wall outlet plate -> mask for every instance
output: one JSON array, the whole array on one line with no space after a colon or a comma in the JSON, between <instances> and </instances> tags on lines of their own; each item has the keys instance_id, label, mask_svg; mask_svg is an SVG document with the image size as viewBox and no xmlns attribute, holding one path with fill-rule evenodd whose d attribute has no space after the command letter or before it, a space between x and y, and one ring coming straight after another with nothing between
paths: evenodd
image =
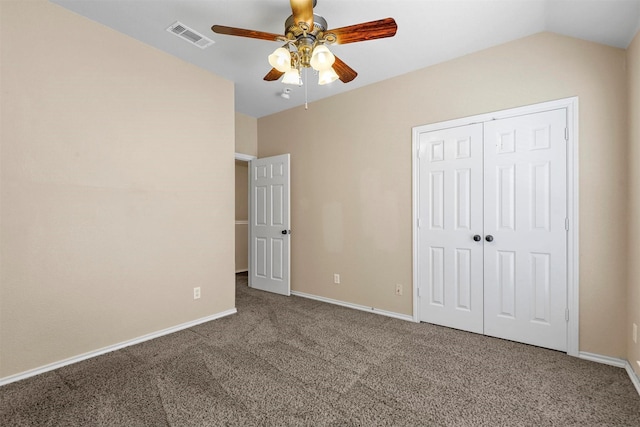
<instances>
[{"instance_id":1,"label":"wall outlet plate","mask_svg":"<svg viewBox=\"0 0 640 427\"><path fill-rule=\"evenodd\" d=\"M402 284L396 284L395 293L396 296L402 296L403 294L403 288Z\"/></svg>"},{"instance_id":2,"label":"wall outlet plate","mask_svg":"<svg viewBox=\"0 0 640 427\"><path fill-rule=\"evenodd\" d=\"M199 287L194 287L193 290L193 299L195 300L200 298L201 296L201 288Z\"/></svg>"},{"instance_id":3,"label":"wall outlet plate","mask_svg":"<svg viewBox=\"0 0 640 427\"><path fill-rule=\"evenodd\" d=\"M334 284L338 284L342 283L340 281L340 274L334 274Z\"/></svg>"}]
</instances>

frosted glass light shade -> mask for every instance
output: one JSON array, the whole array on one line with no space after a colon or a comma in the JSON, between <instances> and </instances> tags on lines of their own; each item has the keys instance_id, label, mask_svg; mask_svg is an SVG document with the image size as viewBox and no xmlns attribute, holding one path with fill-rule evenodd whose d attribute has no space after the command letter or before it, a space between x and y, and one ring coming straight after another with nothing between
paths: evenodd
<instances>
[{"instance_id":1,"label":"frosted glass light shade","mask_svg":"<svg viewBox=\"0 0 640 427\"><path fill-rule=\"evenodd\" d=\"M299 71L295 68L291 68L290 70L286 71L283 77L282 82L282 83L289 84L298 85L302 85L302 80L301 82Z\"/></svg>"},{"instance_id":2,"label":"frosted glass light shade","mask_svg":"<svg viewBox=\"0 0 640 427\"><path fill-rule=\"evenodd\" d=\"M338 74L336 73L332 67L329 68L324 70L319 71L319 79L318 84L320 85L324 85L332 82L339 78Z\"/></svg>"},{"instance_id":3,"label":"frosted glass light shade","mask_svg":"<svg viewBox=\"0 0 640 427\"><path fill-rule=\"evenodd\" d=\"M281 47L277 49L270 55L268 57L269 64L274 68L281 72L288 72L291 68L291 58L290 53L286 48Z\"/></svg>"},{"instance_id":4,"label":"frosted glass light shade","mask_svg":"<svg viewBox=\"0 0 640 427\"><path fill-rule=\"evenodd\" d=\"M332 66L335 61L335 57L329 50L325 45L319 45L314 48L310 62L311 67L316 71L320 71L328 69Z\"/></svg>"}]
</instances>

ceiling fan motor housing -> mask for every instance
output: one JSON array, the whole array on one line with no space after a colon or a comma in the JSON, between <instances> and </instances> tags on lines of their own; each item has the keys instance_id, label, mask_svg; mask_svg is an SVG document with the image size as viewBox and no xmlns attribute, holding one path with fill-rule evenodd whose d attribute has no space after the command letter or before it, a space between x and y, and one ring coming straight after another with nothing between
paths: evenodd
<instances>
[{"instance_id":1,"label":"ceiling fan motor housing","mask_svg":"<svg viewBox=\"0 0 640 427\"><path fill-rule=\"evenodd\" d=\"M289 16L285 22L285 33L288 40L295 40L295 46L299 54L300 62L303 67L310 67L310 61L314 47L319 42L325 43L326 42L331 43L332 41L325 38L325 32L327 28L327 22L323 17L313 14L314 22L313 28L310 31L305 23L295 23L293 15Z\"/></svg>"},{"instance_id":2,"label":"ceiling fan motor housing","mask_svg":"<svg viewBox=\"0 0 640 427\"><path fill-rule=\"evenodd\" d=\"M305 33L305 29L295 22L293 15L290 15L285 22L285 35L291 33L295 39L297 38ZM311 31L306 31L307 35L311 35L315 38L321 33L327 30L327 21L323 17L313 14L314 23L313 28Z\"/></svg>"}]
</instances>

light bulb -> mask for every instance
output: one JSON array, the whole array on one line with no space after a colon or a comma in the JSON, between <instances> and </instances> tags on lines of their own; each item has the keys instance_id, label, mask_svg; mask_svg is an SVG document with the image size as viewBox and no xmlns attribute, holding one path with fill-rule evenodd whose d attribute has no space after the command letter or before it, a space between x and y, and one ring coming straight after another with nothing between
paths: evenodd
<instances>
[{"instance_id":1,"label":"light bulb","mask_svg":"<svg viewBox=\"0 0 640 427\"><path fill-rule=\"evenodd\" d=\"M288 72L291 68L291 58L290 53L286 48L280 47L273 52L268 58L269 63L272 67L281 72Z\"/></svg>"},{"instance_id":2,"label":"light bulb","mask_svg":"<svg viewBox=\"0 0 640 427\"><path fill-rule=\"evenodd\" d=\"M284 77L283 75L282 83L296 85L302 85L302 83L298 69L294 68L289 69L291 70L285 72Z\"/></svg>"},{"instance_id":3,"label":"light bulb","mask_svg":"<svg viewBox=\"0 0 640 427\"><path fill-rule=\"evenodd\" d=\"M310 62L310 64L314 70L319 71L325 70L331 67L335 61L335 57L329 50L325 45L319 45L314 48Z\"/></svg>"},{"instance_id":4,"label":"light bulb","mask_svg":"<svg viewBox=\"0 0 640 427\"><path fill-rule=\"evenodd\" d=\"M319 73L319 77L318 84L320 85L324 85L332 82L339 78L338 74L335 71L331 66L330 68L323 70L322 69Z\"/></svg>"}]
</instances>

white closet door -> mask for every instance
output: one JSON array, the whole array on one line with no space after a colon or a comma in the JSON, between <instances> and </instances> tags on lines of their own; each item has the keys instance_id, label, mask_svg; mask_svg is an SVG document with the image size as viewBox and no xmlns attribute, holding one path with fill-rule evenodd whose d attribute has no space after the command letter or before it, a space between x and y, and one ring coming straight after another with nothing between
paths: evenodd
<instances>
[{"instance_id":1,"label":"white closet door","mask_svg":"<svg viewBox=\"0 0 640 427\"><path fill-rule=\"evenodd\" d=\"M567 349L567 335L565 315L567 304L567 238L565 221L567 217L566 196L566 110L563 109L486 122L484 134L484 160L485 164L484 211L484 334L563 351Z\"/></svg>"},{"instance_id":2,"label":"white closet door","mask_svg":"<svg viewBox=\"0 0 640 427\"><path fill-rule=\"evenodd\" d=\"M419 137L419 184L420 190L419 201L420 221L419 228L420 320L441 325L479 333L483 333L483 302L482 275L483 265L482 240L476 241L482 234L483 219L482 204L482 137L482 123L443 130L423 133Z\"/></svg>"}]
</instances>

